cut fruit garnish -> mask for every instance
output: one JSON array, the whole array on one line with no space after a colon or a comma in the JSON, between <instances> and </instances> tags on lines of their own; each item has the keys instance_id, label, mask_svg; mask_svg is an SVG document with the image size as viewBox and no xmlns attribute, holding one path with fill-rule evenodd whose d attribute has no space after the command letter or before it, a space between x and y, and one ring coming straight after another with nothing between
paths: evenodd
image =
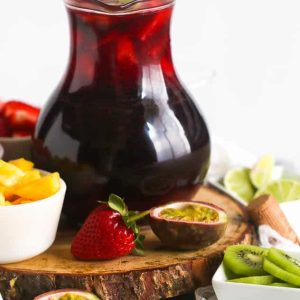
<instances>
[{"instance_id":1,"label":"cut fruit garnish","mask_svg":"<svg viewBox=\"0 0 300 300\"><path fill-rule=\"evenodd\" d=\"M0 160L0 185L6 186L7 187L15 185L19 180L25 174L21 169L14 165L3 161L4 160Z\"/></svg>"},{"instance_id":2,"label":"cut fruit garnish","mask_svg":"<svg viewBox=\"0 0 300 300\"><path fill-rule=\"evenodd\" d=\"M19 158L21 159L12 160L7 163L9 163L14 165L20 169L26 172L27 171L32 170L34 166L34 163L23 158Z\"/></svg>"},{"instance_id":3,"label":"cut fruit garnish","mask_svg":"<svg viewBox=\"0 0 300 300\"><path fill-rule=\"evenodd\" d=\"M273 155L263 155L250 171L250 178L253 185L258 189L264 188L267 184L269 184L272 179L273 170L274 166L274 159Z\"/></svg>"},{"instance_id":4,"label":"cut fruit garnish","mask_svg":"<svg viewBox=\"0 0 300 300\"><path fill-rule=\"evenodd\" d=\"M228 282L239 283L252 284L265 285L269 285L274 281L274 277L270 275L267 275L263 276L253 276L240 278L228 280Z\"/></svg>"},{"instance_id":5,"label":"cut fruit garnish","mask_svg":"<svg viewBox=\"0 0 300 300\"><path fill-rule=\"evenodd\" d=\"M294 288L297 288L297 286L290 284L282 282L274 282L269 285L277 287Z\"/></svg>"},{"instance_id":6,"label":"cut fruit garnish","mask_svg":"<svg viewBox=\"0 0 300 300\"><path fill-rule=\"evenodd\" d=\"M35 300L100 300L97 296L88 292L86 292L74 289L61 289L63 290L58 290L49 292L38 296L33 299Z\"/></svg>"},{"instance_id":7,"label":"cut fruit garnish","mask_svg":"<svg viewBox=\"0 0 300 300\"><path fill-rule=\"evenodd\" d=\"M155 234L165 246L175 249L188 250L198 249L207 247L220 239L226 230L228 219L225 211L215 205L198 201L183 201L181 202L176 202L152 208L150 211L150 226Z\"/></svg>"},{"instance_id":8,"label":"cut fruit garnish","mask_svg":"<svg viewBox=\"0 0 300 300\"><path fill-rule=\"evenodd\" d=\"M300 199L300 182L294 180L288 179L284 179L272 182L269 184L263 189L257 192L255 196L260 196L265 194L269 194L273 196L278 202L282 202Z\"/></svg>"},{"instance_id":9,"label":"cut fruit garnish","mask_svg":"<svg viewBox=\"0 0 300 300\"><path fill-rule=\"evenodd\" d=\"M39 200L50 197L51 196L58 192L60 188L60 177L58 173L57 172L45 176L39 179L33 181L25 185L19 186L18 185L14 191L14 194L22 198L24 198L34 200Z\"/></svg>"},{"instance_id":10,"label":"cut fruit garnish","mask_svg":"<svg viewBox=\"0 0 300 300\"><path fill-rule=\"evenodd\" d=\"M279 250L280 249L271 248L268 252L267 258L273 263L279 267L287 271L296 275L300 276L300 261L290 256L283 251Z\"/></svg>"},{"instance_id":11,"label":"cut fruit garnish","mask_svg":"<svg viewBox=\"0 0 300 300\"><path fill-rule=\"evenodd\" d=\"M250 202L253 198L255 193L255 189L252 184L250 178L250 169L246 168L238 168L230 170L226 173L226 174L224 178L224 185L226 189L240 198L245 201Z\"/></svg>"},{"instance_id":12,"label":"cut fruit garnish","mask_svg":"<svg viewBox=\"0 0 300 300\"><path fill-rule=\"evenodd\" d=\"M263 263L264 255L266 254L266 250L262 248L256 246L248 245L234 245L227 248L225 252L224 259L224 265L234 273L237 274L247 276L254 276L265 275L266 273L263 268Z\"/></svg>"},{"instance_id":13,"label":"cut fruit garnish","mask_svg":"<svg viewBox=\"0 0 300 300\"><path fill-rule=\"evenodd\" d=\"M263 262L263 266L264 270L275 277L280 279L283 281L296 286L299 287L300 287L300 276L298 276L294 274L288 272L276 265L266 258L265 258Z\"/></svg>"}]
</instances>

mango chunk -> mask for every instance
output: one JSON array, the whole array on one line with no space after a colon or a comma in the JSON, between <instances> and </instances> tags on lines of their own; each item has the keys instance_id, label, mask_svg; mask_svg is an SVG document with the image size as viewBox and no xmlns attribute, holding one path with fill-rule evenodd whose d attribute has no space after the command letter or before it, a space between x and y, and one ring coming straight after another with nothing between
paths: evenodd
<instances>
[{"instance_id":1,"label":"mango chunk","mask_svg":"<svg viewBox=\"0 0 300 300\"><path fill-rule=\"evenodd\" d=\"M39 170L31 170L26 172L25 171L25 175L19 179L19 180L16 185L8 187L2 186L0 186L0 193L1 191L4 195L6 200L13 201L18 197L16 196L15 195L15 189L19 186L25 185L33 181L37 180L41 178L41 174Z\"/></svg>"},{"instance_id":2,"label":"mango chunk","mask_svg":"<svg viewBox=\"0 0 300 300\"><path fill-rule=\"evenodd\" d=\"M5 206L5 201L6 203L4 195L1 193L0 194L0 206Z\"/></svg>"},{"instance_id":3,"label":"mango chunk","mask_svg":"<svg viewBox=\"0 0 300 300\"><path fill-rule=\"evenodd\" d=\"M23 198L19 198L17 199L12 202L11 201L11 205L16 205L30 203L35 202L32 200Z\"/></svg>"},{"instance_id":4,"label":"mango chunk","mask_svg":"<svg viewBox=\"0 0 300 300\"><path fill-rule=\"evenodd\" d=\"M9 161L9 163L14 165L20 169L26 172L27 171L32 170L34 166L34 163L23 158L18 159Z\"/></svg>"},{"instance_id":5,"label":"mango chunk","mask_svg":"<svg viewBox=\"0 0 300 300\"><path fill-rule=\"evenodd\" d=\"M17 184L18 186L25 185L33 181L40 179L42 177L40 171L36 169L33 170L27 171L26 171L24 176L21 178L20 179Z\"/></svg>"},{"instance_id":6,"label":"mango chunk","mask_svg":"<svg viewBox=\"0 0 300 300\"><path fill-rule=\"evenodd\" d=\"M9 163L7 163L2 160L0 160L0 185L6 186L7 187L15 185L19 180L19 179L25 175L24 171L21 170L21 169L14 165Z\"/></svg>"},{"instance_id":7,"label":"mango chunk","mask_svg":"<svg viewBox=\"0 0 300 300\"><path fill-rule=\"evenodd\" d=\"M51 196L58 192L60 188L60 178L59 173L56 172L45 176L41 178L23 185L17 185L15 189L14 190L14 194L22 198L24 198L35 201L43 199Z\"/></svg>"}]
</instances>

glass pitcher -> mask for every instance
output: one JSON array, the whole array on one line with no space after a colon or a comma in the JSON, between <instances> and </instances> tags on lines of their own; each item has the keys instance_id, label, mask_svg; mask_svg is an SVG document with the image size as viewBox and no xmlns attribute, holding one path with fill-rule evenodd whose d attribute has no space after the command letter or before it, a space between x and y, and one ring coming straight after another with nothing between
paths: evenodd
<instances>
[{"instance_id":1,"label":"glass pitcher","mask_svg":"<svg viewBox=\"0 0 300 300\"><path fill-rule=\"evenodd\" d=\"M203 181L208 169L210 154L210 142L208 130L204 120L191 97L177 77L172 60L170 41L170 23L174 4L174 0L137 0L133 1L107 0L65 0L71 28L71 52L66 74L41 113L35 134L33 156L37 166L43 169L59 171L67 183L68 189L63 211L69 219L78 223L82 221L92 209L98 205L97 200L106 200L110 192L124 197L130 209L140 210L171 201L189 199Z\"/></svg>"}]
</instances>

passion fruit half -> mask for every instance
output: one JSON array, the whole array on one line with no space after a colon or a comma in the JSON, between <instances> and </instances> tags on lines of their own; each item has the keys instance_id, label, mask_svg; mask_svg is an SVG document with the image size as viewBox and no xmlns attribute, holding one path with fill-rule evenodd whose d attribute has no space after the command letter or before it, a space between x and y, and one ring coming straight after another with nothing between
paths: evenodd
<instances>
[{"instance_id":1,"label":"passion fruit half","mask_svg":"<svg viewBox=\"0 0 300 300\"><path fill-rule=\"evenodd\" d=\"M48 292L44 294L38 296L33 299L35 300L100 300L98 297L91 293L75 289L60 289L62 290L57 290Z\"/></svg>"},{"instance_id":2,"label":"passion fruit half","mask_svg":"<svg viewBox=\"0 0 300 300\"><path fill-rule=\"evenodd\" d=\"M176 249L185 250L193 250L203 248L213 244L220 239L226 230L228 219L225 211L218 207L209 203L192 201L184 201L182 202L177 202L154 208L150 210L150 224L153 231L165 246Z\"/></svg>"}]
</instances>

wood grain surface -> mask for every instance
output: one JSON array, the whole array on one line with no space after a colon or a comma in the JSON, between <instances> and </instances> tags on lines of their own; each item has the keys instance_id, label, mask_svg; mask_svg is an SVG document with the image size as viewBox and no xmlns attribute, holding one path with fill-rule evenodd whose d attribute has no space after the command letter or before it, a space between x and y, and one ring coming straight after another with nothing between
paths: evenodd
<instances>
[{"instance_id":1,"label":"wood grain surface","mask_svg":"<svg viewBox=\"0 0 300 300\"><path fill-rule=\"evenodd\" d=\"M146 236L145 245L145 257L129 256L110 261L100 262L82 262L74 259L70 252L70 243L76 232L69 230L60 230L53 246L46 252L32 259L19 263L0 266L0 290L5 300L31 300L37 295L50 290L71 287L87 290L96 293L102 300L132 300L139 299L144 300L163 299L191 292L197 287L209 284L213 274L222 260L224 249L229 245L239 243L251 243L253 237L246 212L242 206L229 197L208 186L202 186L193 199L212 203L219 206L225 210L229 217L229 223L225 235L215 244L197 251L174 251L163 248L160 242L148 227L143 227L143 232Z\"/></svg>"}]
</instances>

